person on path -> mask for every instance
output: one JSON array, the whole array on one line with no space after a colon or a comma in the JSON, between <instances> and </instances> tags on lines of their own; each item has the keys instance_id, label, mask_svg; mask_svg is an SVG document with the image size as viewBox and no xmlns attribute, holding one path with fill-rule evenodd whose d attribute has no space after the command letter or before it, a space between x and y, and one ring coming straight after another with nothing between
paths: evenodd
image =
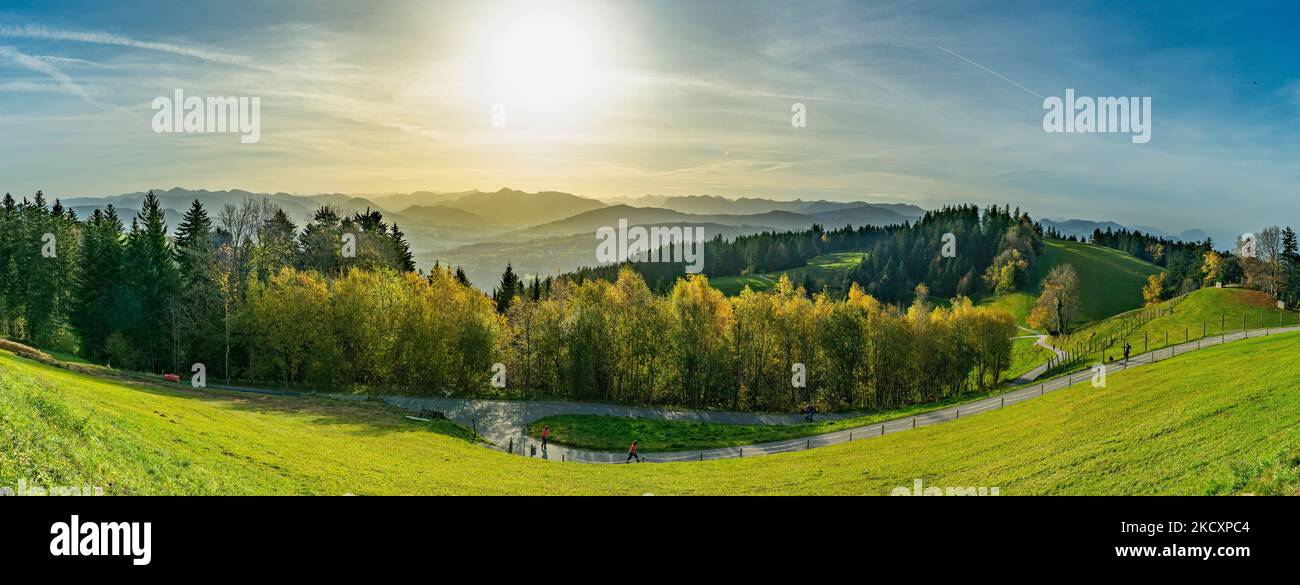
<instances>
[{"instance_id":1,"label":"person on path","mask_svg":"<svg viewBox=\"0 0 1300 585\"><path fill-rule=\"evenodd\" d=\"M630 462L634 457L638 463L641 463L642 461L637 452L638 441L634 440L631 444L629 450L627 460L626 458L625 463Z\"/></svg>"},{"instance_id":2,"label":"person on path","mask_svg":"<svg viewBox=\"0 0 1300 585\"><path fill-rule=\"evenodd\" d=\"M542 451L545 453L547 450L548 443L550 435L550 430L549 425L545 425L541 435L542 441Z\"/></svg>"},{"instance_id":3,"label":"person on path","mask_svg":"<svg viewBox=\"0 0 1300 585\"><path fill-rule=\"evenodd\" d=\"M1126 366L1131 353L1132 347L1130 344L1126 342L1124 348L1124 363Z\"/></svg>"},{"instance_id":4,"label":"person on path","mask_svg":"<svg viewBox=\"0 0 1300 585\"><path fill-rule=\"evenodd\" d=\"M806 412L805 420L810 423L814 421L815 407L813 402L809 401Z\"/></svg>"}]
</instances>

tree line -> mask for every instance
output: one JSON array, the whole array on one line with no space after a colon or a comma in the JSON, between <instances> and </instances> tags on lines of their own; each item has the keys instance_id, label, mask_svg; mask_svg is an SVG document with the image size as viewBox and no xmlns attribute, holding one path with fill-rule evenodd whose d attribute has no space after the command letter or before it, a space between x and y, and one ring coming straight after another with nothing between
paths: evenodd
<instances>
[{"instance_id":1,"label":"tree line","mask_svg":"<svg viewBox=\"0 0 1300 585\"><path fill-rule=\"evenodd\" d=\"M641 275L624 267L614 279L572 278L526 282L509 268L492 297L470 286L461 272L436 264L427 274L416 271L402 232L374 211L347 216L323 206L302 229L264 199L226 206L214 217L196 200L170 237L158 199L150 193L128 227L111 205L82 221L58 203L48 207L42 194L17 204L8 196L0 210L1 333L117 367L156 372L188 372L192 363L203 363L214 380L343 391L395 391L432 395L543 397L758 410L791 410L812 402L822 409L894 407L996 386L1009 363L1014 325L1007 313L979 307L960 297L947 308L932 307L926 285L916 285L906 306L882 301L854 283L843 300L807 291L783 278L774 291L726 298L702 276L676 277L666 294L656 294ZM496 363L505 365L504 386L492 384ZM830 232L815 231L789 239L820 241ZM47 233L58 244L54 256L42 255Z\"/></svg>"},{"instance_id":2,"label":"tree line","mask_svg":"<svg viewBox=\"0 0 1300 585\"><path fill-rule=\"evenodd\" d=\"M1216 251L1212 240L1188 242L1159 237L1132 230L1094 230L1091 243L1127 252L1164 268L1167 272L1151 277L1143 291L1144 301L1149 305L1219 283L1240 285L1268 293L1293 307L1300 302L1300 258L1296 233L1291 227L1269 226L1259 231L1250 244L1240 241L1230 250Z\"/></svg>"},{"instance_id":3,"label":"tree line","mask_svg":"<svg viewBox=\"0 0 1300 585\"><path fill-rule=\"evenodd\" d=\"M845 293L856 282L867 293L884 302L907 305L913 298L916 285L924 283L935 297L949 298L960 296L975 298L1013 291L1027 284L1033 273L1034 262L1043 250L1043 228L1019 210L1010 207L961 205L929 211L916 221L886 226L844 227L830 230L818 224L805 231L767 232L737 237L730 241L717 237L704 244L704 273L714 277L772 273L805 266L811 258L835 252L864 251L859 265L843 277L830 282L809 276L801 284L810 295L830 287ZM629 267L641 274L656 292L667 294L685 269L682 263L658 262L581 268L566 277L574 280L599 279L614 282L622 269ZM955 248L951 256L942 255L945 234L952 234Z\"/></svg>"},{"instance_id":4,"label":"tree line","mask_svg":"<svg viewBox=\"0 0 1300 585\"><path fill-rule=\"evenodd\" d=\"M248 368L251 360L242 325L253 285L288 267L337 278L347 268L387 268L404 271L414 270L414 262L400 228L386 224L377 211L345 216L332 207L322 207L301 231L282 210L265 200L253 199L223 208L215 218L196 200L171 237L157 196L148 192L128 228L113 206L95 210L83 221L57 201L51 207L39 191L32 200L17 201L8 193L0 204L0 334L31 341L42 347L78 354L90 360L144 371L179 371L198 361L229 377Z\"/></svg>"}]
</instances>

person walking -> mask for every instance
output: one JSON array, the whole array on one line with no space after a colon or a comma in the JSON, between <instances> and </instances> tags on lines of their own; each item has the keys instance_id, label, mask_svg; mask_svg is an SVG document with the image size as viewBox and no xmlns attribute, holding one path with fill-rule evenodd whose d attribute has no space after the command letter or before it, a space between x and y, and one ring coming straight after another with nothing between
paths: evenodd
<instances>
[{"instance_id":1,"label":"person walking","mask_svg":"<svg viewBox=\"0 0 1300 585\"><path fill-rule=\"evenodd\" d=\"M642 461L637 452L638 442L639 441L635 440L631 444L629 450L627 460L626 458L625 463L629 462L635 458L638 463L641 463Z\"/></svg>"},{"instance_id":2,"label":"person walking","mask_svg":"<svg viewBox=\"0 0 1300 585\"><path fill-rule=\"evenodd\" d=\"M542 440L542 449L543 453L546 453L550 435L550 430L549 425L545 425L543 429L541 436Z\"/></svg>"},{"instance_id":3,"label":"person walking","mask_svg":"<svg viewBox=\"0 0 1300 585\"><path fill-rule=\"evenodd\" d=\"M815 407L813 402L810 400L807 407L806 412L805 418L806 422L810 423L814 422Z\"/></svg>"},{"instance_id":4,"label":"person walking","mask_svg":"<svg viewBox=\"0 0 1300 585\"><path fill-rule=\"evenodd\" d=\"M1129 358L1131 353L1132 347L1127 341L1124 347L1124 364L1127 365Z\"/></svg>"}]
</instances>

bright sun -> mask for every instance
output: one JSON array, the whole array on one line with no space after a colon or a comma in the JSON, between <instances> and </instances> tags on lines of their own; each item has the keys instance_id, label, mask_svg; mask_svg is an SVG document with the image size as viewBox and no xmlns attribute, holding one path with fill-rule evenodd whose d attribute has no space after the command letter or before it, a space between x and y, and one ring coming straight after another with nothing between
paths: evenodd
<instances>
[{"instance_id":1,"label":"bright sun","mask_svg":"<svg viewBox=\"0 0 1300 585\"><path fill-rule=\"evenodd\" d=\"M492 23L489 44L487 71L491 94L509 106L543 111L582 106L590 103L603 89L601 32L593 15L570 3L530 2L514 5Z\"/></svg>"}]
</instances>

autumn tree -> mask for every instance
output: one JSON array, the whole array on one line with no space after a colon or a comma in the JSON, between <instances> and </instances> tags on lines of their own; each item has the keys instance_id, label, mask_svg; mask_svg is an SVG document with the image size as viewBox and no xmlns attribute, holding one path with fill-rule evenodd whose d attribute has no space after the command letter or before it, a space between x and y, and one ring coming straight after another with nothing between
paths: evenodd
<instances>
[{"instance_id":1,"label":"autumn tree","mask_svg":"<svg viewBox=\"0 0 1300 585\"><path fill-rule=\"evenodd\" d=\"M1165 292L1165 284L1167 273L1163 271L1157 274L1148 275L1146 286L1145 284L1142 289L1142 294L1145 306L1149 307L1157 305L1163 300Z\"/></svg>"},{"instance_id":2,"label":"autumn tree","mask_svg":"<svg viewBox=\"0 0 1300 585\"><path fill-rule=\"evenodd\" d=\"M1066 332L1080 310L1079 285L1077 273L1070 264L1058 264L1049 271L1043 282L1043 289L1035 307L1027 318L1028 323L1033 327L1043 329L1055 334Z\"/></svg>"}]
</instances>

